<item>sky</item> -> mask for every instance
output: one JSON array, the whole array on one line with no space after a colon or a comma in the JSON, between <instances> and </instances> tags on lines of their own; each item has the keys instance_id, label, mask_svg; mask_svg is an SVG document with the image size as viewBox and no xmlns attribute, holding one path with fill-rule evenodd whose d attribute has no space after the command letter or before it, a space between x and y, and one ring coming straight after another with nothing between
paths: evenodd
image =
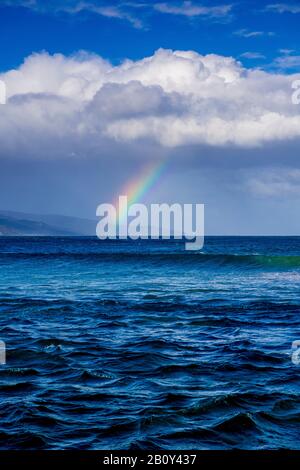
<instances>
[{"instance_id":1,"label":"sky","mask_svg":"<svg viewBox=\"0 0 300 470\"><path fill-rule=\"evenodd\" d=\"M146 168L163 165L163 170L152 189L143 194L141 202L205 203L206 234L249 234L300 235L299 205L300 201L300 105L292 103L293 83L300 78L300 1L253 0L245 1L80 1L0 0L0 78L6 85L7 103L0 105L0 209L37 213L53 213L93 218L98 204L112 201L133 181L142 181Z\"/></svg>"}]
</instances>

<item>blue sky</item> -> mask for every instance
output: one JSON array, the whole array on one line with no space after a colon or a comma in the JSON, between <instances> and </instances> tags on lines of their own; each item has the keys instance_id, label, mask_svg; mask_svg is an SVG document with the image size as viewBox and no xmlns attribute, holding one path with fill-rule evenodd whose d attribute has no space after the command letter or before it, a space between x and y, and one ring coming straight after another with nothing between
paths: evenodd
<instances>
[{"instance_id":1,"label":"blue sky","mask_svg":"<svg viewBox=\"0 0 300 470\"><path fill-rule=\"evenodd\" d=\"M24 58L34 52L45 50L51 53L61 52L67 55L81 49L92 51L114 62L127 58L137 59L150 55L160 47L174 49L192 49L203 54L212 53L239 58L248 67L268 67L277 66L276 59L287 55L296 56L300 55L299 48L300 30L299 26L300 2L295 0L283 3L270 0L234 1L195 2L158 1L154 2L140 1L92 1L82 2L77 0L59 1L1 0L0 5L0 66L2 71L18 66ZM300 59L294 63L299 65Z\"/></svg>"},{"instance_id":2,"label":"blue sky","mask_svg":"<svg viewBox=\"0 0 300 470\"><path fill-rule=\"evenodd\" d=\"M28 0L0 0L0 79L7 87L7 104L0 107L0 189L1 209L38 213L55 213L94 217L97 204L114 200L128 182L137 178L148 164L166 160L166 168L158 185L145 196L144 202L192 202L205 203L207 234L300 234L299 206L300 202L300 107L292 103L292 83L300 79L300 1L157 1L153 2L129 0L120 2L87 0L50 1Z\"/></svg>"}]
</instances>

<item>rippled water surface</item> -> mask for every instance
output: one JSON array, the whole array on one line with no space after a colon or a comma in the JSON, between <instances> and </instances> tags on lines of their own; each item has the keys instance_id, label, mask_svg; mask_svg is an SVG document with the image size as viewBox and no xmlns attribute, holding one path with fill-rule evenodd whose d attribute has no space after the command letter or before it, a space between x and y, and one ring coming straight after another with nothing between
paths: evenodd
<instances>
[{"instance_id":1,"label":"rippled water surface","mask_svg":"<svg viewBox=\"0 0 300 470\"><path fill-rule=\"evenodd\" d=\"M0 339L7 344L7 364L0 366L0 449L227 449L300 448L299 439L300 408L300 367L291 363L291 343L300 338L300 238L207 238L203 252L184 252L184 243L172 241L103 242L90 238L1 238L0 243Z\"/></svg>"}]
</instances>

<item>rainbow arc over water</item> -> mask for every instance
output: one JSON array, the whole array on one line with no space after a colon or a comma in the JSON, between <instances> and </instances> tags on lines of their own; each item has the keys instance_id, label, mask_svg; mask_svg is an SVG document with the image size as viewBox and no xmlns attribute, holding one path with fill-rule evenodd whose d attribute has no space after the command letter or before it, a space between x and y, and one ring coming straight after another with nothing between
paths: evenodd
<instances>
[{"instance_id":1,"label":"rainbow arc over water","mask_svg":"<svg viewBox=\"0 0 300 470\"><path fill-rule=\"evenodd\" d=\"M121 195L127 196L128 200L128 208L133 204L140 202L143 197L152 189L160 179L164 169L166 165L166 160L161 161L150 164L143 168L142 172L133 180L132 180L125 186L121 192ZM127 216L126 208L125 210L121 208L119 212L119 224L120 226Z\"/></svg>"}]
</instances>

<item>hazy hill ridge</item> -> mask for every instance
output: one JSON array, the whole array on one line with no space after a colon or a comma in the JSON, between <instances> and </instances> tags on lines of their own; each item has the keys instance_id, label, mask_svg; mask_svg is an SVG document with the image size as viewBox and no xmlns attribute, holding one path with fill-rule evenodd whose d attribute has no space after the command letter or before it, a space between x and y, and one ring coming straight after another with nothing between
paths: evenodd
<instances>
[{"instance_id":1,"label":"hazy hill ridge","mask_svg":"<svg viewBox=\"0 0 300 470\"><path fill-rule=\"evenodd\" d=\"M96 221L91 220L59 215L39 215L8 211L0 211L0 236L82 236L91 236L95 235L96 225Z\"/></svg>"}]
</instances>

